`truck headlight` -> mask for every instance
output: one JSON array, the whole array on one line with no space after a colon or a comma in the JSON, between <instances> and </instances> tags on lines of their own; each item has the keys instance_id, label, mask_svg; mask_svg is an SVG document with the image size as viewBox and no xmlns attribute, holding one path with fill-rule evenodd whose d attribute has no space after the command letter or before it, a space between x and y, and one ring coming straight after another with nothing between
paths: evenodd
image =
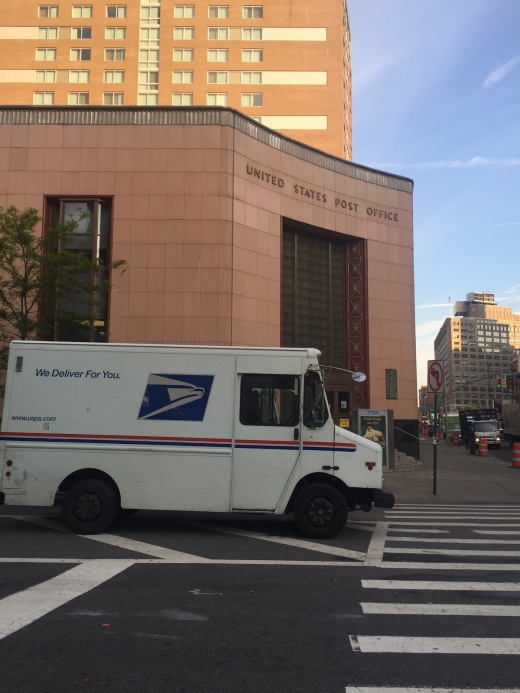
<instances>
[{"instance_id":1,"label":"truck headlight","mask_svg":"<svg viewBox=\"0 0 520 693\"><path fill-rule=\"evenodd\" d=\"M477 436L475 440L477 441L475 442L479 442L479 438Z\"/></svg>"}]
</instances>

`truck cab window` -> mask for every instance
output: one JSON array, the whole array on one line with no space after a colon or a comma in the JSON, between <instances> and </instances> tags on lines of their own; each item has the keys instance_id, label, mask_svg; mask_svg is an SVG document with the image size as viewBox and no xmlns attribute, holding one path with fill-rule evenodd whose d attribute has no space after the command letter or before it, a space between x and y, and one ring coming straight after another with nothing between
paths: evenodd
<instances>
[{"instance_id":1,"label":"truck cab window","mask_svg":"<svg viewBox=\"0 0 520 693\"><path fill-rule=\"evenodd\" d=\"M295 376L281 375L263 375L244 374L241 379L240 400L240 423L244 425L259 426L298 426L299 418L300 394L300 378Z\"/></svg>"},{"instance_id":2,"label":"truck cab window","mask_svg":"<svg viewBox=\"0 0 520 693\"><path fill-rule=\"evenodd\" d=\"M320 428L326 423L329 415L323 383L320 374L315 371L308 371L305 376L304 383L304 423L307 428Z\"/></svg>"}]
</instances>

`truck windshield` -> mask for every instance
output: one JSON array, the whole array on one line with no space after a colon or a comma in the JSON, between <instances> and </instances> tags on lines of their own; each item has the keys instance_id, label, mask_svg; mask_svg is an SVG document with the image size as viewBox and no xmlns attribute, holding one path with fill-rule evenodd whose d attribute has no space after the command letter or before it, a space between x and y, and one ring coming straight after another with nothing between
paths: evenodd
<instances>
[{"instance_id":1,"label":"truck windshield","mask_svg":"<svg viewBox=\"0 0 520 693\"><path fill-rule=\"evenodd\" d=\"M313 371L308 371L305 376L304 385L304 423L307 428L319 428L323 426L328 419L329 415L324 388L320 373Z\"/></svg>"},{"instance_id":2,"label":"truck windshield","mask_svg":"<svg viewBox=\"0 0 520 693\"><path fill-rule=\"evenodd\" d=\"M497 422L474 422L474 428L476 432L493 432L497 431Z\"/></svg>"}]
</instances>

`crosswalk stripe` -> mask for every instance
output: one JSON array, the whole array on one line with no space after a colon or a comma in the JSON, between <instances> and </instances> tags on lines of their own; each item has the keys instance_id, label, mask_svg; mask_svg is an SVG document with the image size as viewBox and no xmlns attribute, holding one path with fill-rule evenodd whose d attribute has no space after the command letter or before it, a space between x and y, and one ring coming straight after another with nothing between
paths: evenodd
<instances>
[{"instance_id":1,"label":"crosswalk stripe","mask_svg":"<svg viewBox=\"0 0 520 693\"><path fill-rule=\"evenodd\" d=\"M378 522L374 531L369 545L363 566L380 566L383 556L385 548L386 533L389 524L385 522Z\"/></svg>"},{"instance_id":2,"label":"crosswalk stripe","mask_svg":"<svg viewBox=\"0 0 520 693\"><path fill-rule=\"evenodd\" d=\"M434 538L412 537L393 536L391 537L387 537L387 541L399 542L438 543L467 544L483 544L485 545L494 544L520 545L520 538L516 540L504 540L493 537L486 539L458 539L438 537Z\"/></svg>"},{"instance_id":3,"label":"crosswalk stripe","mask_svg":"<svg viewBox=\"0 0 520 693\"><path fill-rule=\"evenodd\" d=\"M520 582L464 582L442 581L433 581L393 580L361 579L362 588L393 590L406 590L473 591L520 592Z\"/></svg>"},{"instance_id":4,"label":"crosswalk stripe","mask_svg":"<svg viewBox=\"0 0 520 693\"><path fill-rule=\"evenodd\" d=\"M392 636L351 636L349 638L353 650L368 653L387 653L450 654L483 654L506 655L520 655L520 638L472 638L450 637L414 637Z\"/></svg>"},{"instance_id":5,"label":"crosswalk stripe","mask_svg":"<svg viewBox=\"0 0 520 693\"><path fill-rule=\"evenodd\" d=\"M388 530L390 532L399 532L420 533L424 533L445 534L449 534L449 530L426 529L404 528L393 528L389 527Z\"/></svg>"},{"instance_id":6,"label":"crosswalk stripe","mask_svg":"<svg viewBox=\"0 0 520 693\"><path fill-rule=\"evenodd\" d=\"M489 523L457 522L435 522L435 526L452 527L488 527L490 526L498 528L520 528L520 524L516 523ZM397 521L392 519L387 520L393 525L404 526L411 526L415 527L422 526L431 527L432 521L428 522L410 521Z\"/></svg>"},{"instance_id":7,"label":"crosswalk stripe","mask_svg":"<svg viewBox=\"0 0 520 693\"><path fill-rule=\"evenodd\" d=\"M430 570L437 570L478 571L520 571L520 564L492 563L466 563L444 562L435 562L403 561L382 561L380 568L395 569Z\"/></svg>"},{"instance_id":8,"label":"crosswalk stripe","mask_svg":"<svg viewBox=\"0 0 520 693\"><path fill-rule=\"evenodd\" d=\"M424 687L416 688L383 687L385 686L371 687L345 686L345 693L429 693L520 693L520 688L508 689L503 688L483 689L439 688Z\"/></svg>"},{"instance_id":9,"label":"crosswalk stripe","mask_svg":"<svg viewBox=\"0 0 520 693\"><path fill-rule=\"evenodd\" d=\"M437 503L425 504L399 503L394 509L411 508L455 508L459 509L474 508L491 509L495 508L502 509L518 509L520 506L517 504L489 504L485 503L475 504L443 504Z\"/></svg>"},{"instance_id":10,"label":"crosswalk stripe","mask_svg":"<svg viewBox=\"0 0 520 693\"><path fill-rule=\"evenodd\" d=\"M503 514L516 514L520 513L520 507L510 508L497 508L487 509L479 507L464 508L458 507L429 508L425 507L420 509L401 509L397 508L384 510L385 514L427 514L425 515L447 513L460 514L475 513L478 509L478 512L486 515Z\"/></svg>"},{"instance_id":11,"label":"crosswalk stripe","mask_svg":"<svg viewBox=\"0 0 520 693\"><path fill-rule=\"evenodd\" d=\"M520 606L504 605L484 605L476 604L472 605L460 604L422 604L378 603L363 603L362 601L361 606L364 614L405 615L424 615L447 616L485 616L516 617L520 616Z\"/></svg>"},{"instance_id":12,"label":"crosswalk stripe","mask_svg":"<svg viewBox=\"0 0 520 693\"><path fill-rule=\"evenodd\" d=\"M410 520L414 519L423 520L432 520L441 519L452 520L457 519L478 520L487 519L492 520L507 521L512 520L517 522L520 518L520 514L502 515L495 515L489 518L480 514L464 515L466 514L451 514L443 513L438 516L432 515L419 515L385 514L385 519L389 521L401 518L405 520Z\"/></svg>"},{"instance_id":13,"label":"crosswalk stripe","mask_svg":"<svg viewBox=\"0 0 520 693\"><path fill-rule=\"evenodd\" d=\"M498 534L503 535L511 535L520 536L520 531L509 531L497 530L499 531L491 530L471 530L475 533L483 535L494 535Z\"/></svg>"},{"instance_id":14,"label":"crosswalk stripe","mask_svg":"<svg viewBox=\"0 0 520 693\"><path fill-rule=\"evenodd\" d=\"M520 551L493 551L474 549L458 550L460 549L428 548L411 548L389 547L385 547L384 552L389 553L425 555L467 556L498 557L520 557Z\"/></svg>"}]
</instances>

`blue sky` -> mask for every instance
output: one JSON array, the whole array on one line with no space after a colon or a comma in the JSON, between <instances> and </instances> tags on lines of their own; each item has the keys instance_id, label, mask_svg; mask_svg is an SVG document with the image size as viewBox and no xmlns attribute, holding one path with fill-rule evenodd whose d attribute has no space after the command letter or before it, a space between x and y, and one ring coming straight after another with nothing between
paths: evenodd
<instances>
[{"instance_id":1,"label":"blue sky","mask_svg":"<svg viewBox=\"0 0 520 693\"><path fill-rule=\"evenodd\" d=\"M454 302L474 291L493 291L499 302L520 312L520 0L347 0L352 38L354 161L414 178L415 289L418 369L418 386L426 382L426 360L433 358L433 341L444 319L453 313L448 297Z\"/></svg>"}]
</instances>

